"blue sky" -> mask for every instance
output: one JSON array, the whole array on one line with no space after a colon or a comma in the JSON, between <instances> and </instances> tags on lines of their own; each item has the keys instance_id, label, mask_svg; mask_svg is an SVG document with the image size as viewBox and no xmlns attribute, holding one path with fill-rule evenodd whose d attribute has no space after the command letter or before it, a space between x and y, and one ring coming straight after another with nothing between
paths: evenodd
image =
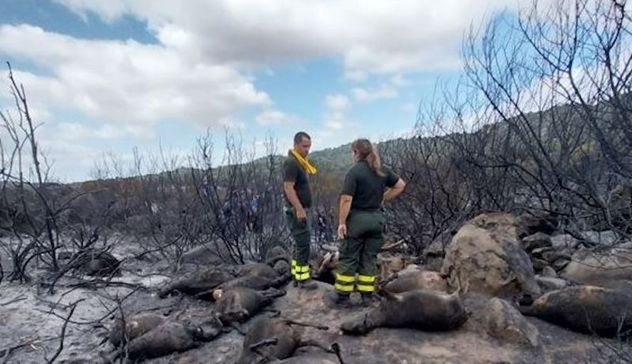
<instances>
[{"instance_id":1,"label":"blue sky","mask_svg":"<svg viewBox=\"0 0 632 364\"><path fill-rule=\"evenodd\" d=\"M519 2L506 0L478 1L447 0L443 1L317 1L193 0L182 2L159 0L0 0L0 60L10 61L18 79L25 85L36 120L43 125L38 129L40 144L54 162L52 175L65 182L89 179L96 163L106 153L117 155L122 162L130 162L133 148L154 155L160 145L175 154L187 155L207 129L216 137L216 153L221 155L221 140L226 130L241 135L245 145L263 153L260 143L268 134L277 139L279 152L289 147L293 133L302 129L312 134L314 150L337 146L362 135L377 140L407 133L413 128L419 103L432 97L436 79L452 80L460 75L460 41L471 24L478 25L504 9L515 9ZM8 84L0 89L0 107L12 110Z\"/></svg>"}]
</instances>

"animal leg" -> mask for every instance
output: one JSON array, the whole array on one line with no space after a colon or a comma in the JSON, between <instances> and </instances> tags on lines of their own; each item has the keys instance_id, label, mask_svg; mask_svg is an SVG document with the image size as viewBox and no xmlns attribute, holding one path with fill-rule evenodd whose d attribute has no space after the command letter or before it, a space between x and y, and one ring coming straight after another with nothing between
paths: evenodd
<instances>
[{"instance_id":1,"label":"animal leg","mask_svg":"<svg viewBox=\"0 0 632 364\"><path fill-rule=\"evenodd\" d=\"M301 340L299 347L300 346L310 346L319 348L328 353L333 353L335 355L336 351L333 346L327 346L318 341L310 339L308 340Z\"/></svg>"},{"instance_id":2,"label":"animal leg","mask_svg":"<svg viewBox=\"0 0 632 364\"><path fill-rule=\"evenodd\" d=\"M268 289L264 291L261 291L261 295L262 294L266 297L271 298L275 298L280 297L286 295L286 291L281 289L271 288Z\"/></svg>"},{"instance_id":3,"label":"animal leg","mask_svg":"<svg viewBox=\"0 0 632 364\"><path fill-rule=\"evenodd\" d=\"M327 330L330 328L327 326L310 323L301 322L288 319L283 320L288 324L293 325L295 325L305 327L310 327L315 328L319 330Z\"/></svg>"},{"instance_id":4,"label":"animal leg","mask_svg":"<svg viewBox=\"0 0 632 364\"><path fill-rule=\"evenodd\" d=\"M331 348L333 350L337 357L339 362L339 364L345 364L344 361L340 348L340 346L337 342L333 342L335 343L332 343Z\"/></svg>"},{"instance_id":5,"label":"animal leg","mask_svg":"<svg viewBox=\"0 0 632 364\"><path fill-rule=\"evenodd\" d=\"M234 329L236 331L243 336L246 336L246 331L244 331L241 327L239 323L235 322L231 322L230 325L230 327ZM226 329L228 329L227 327Z\"/></svg>"},{"instance_id":6,"label":"animal leg","mask_svg":"<svg viewBox=\"0 0 632 364\"><path fill-rule=\"evenodd\" d=\"M260 349L265 346L273 345L277 345L278 343L278 338L276 337L272 337L274 338L266 339L262 340L256 343L249 346L249 349L254 352L265 360L265 362L271 362L277 359L277 358L261 350Z\"/></svg>"},{"instance_id":7,"label":"animal leg","mask_svg":"<svg viewBox=\"0 0 632 364\"><path fill-rule=\"evenodd\" d=\"M281 312L279 310L271 309L265 309L261 311L263 312L267 312L271 313L270 318L274 318L279 317Z\"/></svg>"}]
</instances>

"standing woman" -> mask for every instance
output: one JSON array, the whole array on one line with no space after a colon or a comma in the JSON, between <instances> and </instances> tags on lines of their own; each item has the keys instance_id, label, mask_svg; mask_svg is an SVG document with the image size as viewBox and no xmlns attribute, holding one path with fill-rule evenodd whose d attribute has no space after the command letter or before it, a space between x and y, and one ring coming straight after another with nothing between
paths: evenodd
<instances>
[{"instance_id":1,"label":"standing woman","mask_svg":"<svg viewBox=\"0 0 632 364\"><path fill-rule=\"evenodd\" d=\"M384 203L394 199L405 189L404 181L388 169L381 166L379 155L368 139L358 139L352 143L352 157L356 162L346 175L340 198L339 215L338 238L342 240L335 285L336 294L333 298L334 305L349 306L349 294L356 288L362 295L363 303L370 303L375 291L377 276L377 256L383 244L382 230L385 222L381 208Z\"/></svg>"}]
</instances>

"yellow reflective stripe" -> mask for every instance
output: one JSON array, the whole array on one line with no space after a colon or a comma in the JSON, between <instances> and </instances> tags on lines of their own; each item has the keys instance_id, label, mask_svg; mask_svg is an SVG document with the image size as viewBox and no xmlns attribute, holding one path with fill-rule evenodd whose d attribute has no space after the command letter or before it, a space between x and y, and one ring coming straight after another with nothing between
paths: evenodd
<instances>
[{"instance_id":1,"label":"yellow reflective stripe","mask_svg":"<svg viewBox=\"0 0 632 364\"><path fill-rule=\"evenodd\" d=\"M371 285L362 285L358 284L357 287L358 291L367 293L374 292L375 290L375 286Z\"/></svg>"},{"instance_id":2,"label":"yellow reflective stripe","mask_svg":"<svg viewBox=\"0 0 632 364\"><path fill-rule=\"evenodd\" d=\"M369 284L373 284L375 282L376 278L376 276L372 276L358 275L358 282Z\"/></svg>"},{"instance_id":3,"label":"yellow reflective stripe","mask_svg":"<svg viewBox=\"0 0 632 364\"><path fill-rule=\"evenodd\" d=\"M355 281L355 277L353 276L349 276L337 273L336 274L336 281L339 281L343 283L354 283Z\"/></svg>"},{"instance_id":4,"label":"yellow reflective stripe","mask_svg":"<svg viewBox=\"0 0 632 364\"><path fill-rule=\"evenodd\" d=\"M298 273L305 273L310 271L310 266L308 265L300 266L302 265L297 265L296 270L294 270Z\"/></svg>"},{"instance_id":5,"label":"yellow reflective stripe","mask_svg":"<svg viewBox=\"0 0 632 364\"><path fill-rule=\"evenodd\" d=\"M297 265L297 261L295 260L291 260L291 263L292 267L296 266Z\"/></svg>"},{"instance_id":6,"label":"yellow reflective stripe","mask_svg":"<svg viewBox=\"0 0 632 364\"><path fill-rule=\"evenodd\" d=\"M295 280L300 281L302 281L310 279L310 274L308 271L307 273L295 274Z\"/></svg>"},{"instance_id":7,"label":"yellow reflective stripe","mask_svg":"<svg viewBox=\"0 0 632 364\"><path fill-rule=\"evenodd\" d=\"M344 285L337 283L334 286L336 290L336 291L348 293L353 291L353 285Z\"/></svg>"}]
</instances>

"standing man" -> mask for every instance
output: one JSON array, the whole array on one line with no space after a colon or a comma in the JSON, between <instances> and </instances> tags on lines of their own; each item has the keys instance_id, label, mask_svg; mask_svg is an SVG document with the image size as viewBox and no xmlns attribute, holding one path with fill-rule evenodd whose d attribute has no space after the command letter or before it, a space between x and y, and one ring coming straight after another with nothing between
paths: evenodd
<instances>
[{"instance_id":1,"label":"standing man","mask_svg":"<svg viewBox=\"0 0 632 364\"><path fill-rule=\"evenodd\" d=\"M294 147L289 152L283 167L283 189L286 203L284 209L290 230L294 240L293 259L291 263L291 270L295 285L305 289L317 289L316 283L311 280L309 262L311 238L309 212L312 201L308 175L314 175L318 170L306 159L311 147L311 138L306 132L297 132L294 137Z\"/></svg>"}]
</instances>

